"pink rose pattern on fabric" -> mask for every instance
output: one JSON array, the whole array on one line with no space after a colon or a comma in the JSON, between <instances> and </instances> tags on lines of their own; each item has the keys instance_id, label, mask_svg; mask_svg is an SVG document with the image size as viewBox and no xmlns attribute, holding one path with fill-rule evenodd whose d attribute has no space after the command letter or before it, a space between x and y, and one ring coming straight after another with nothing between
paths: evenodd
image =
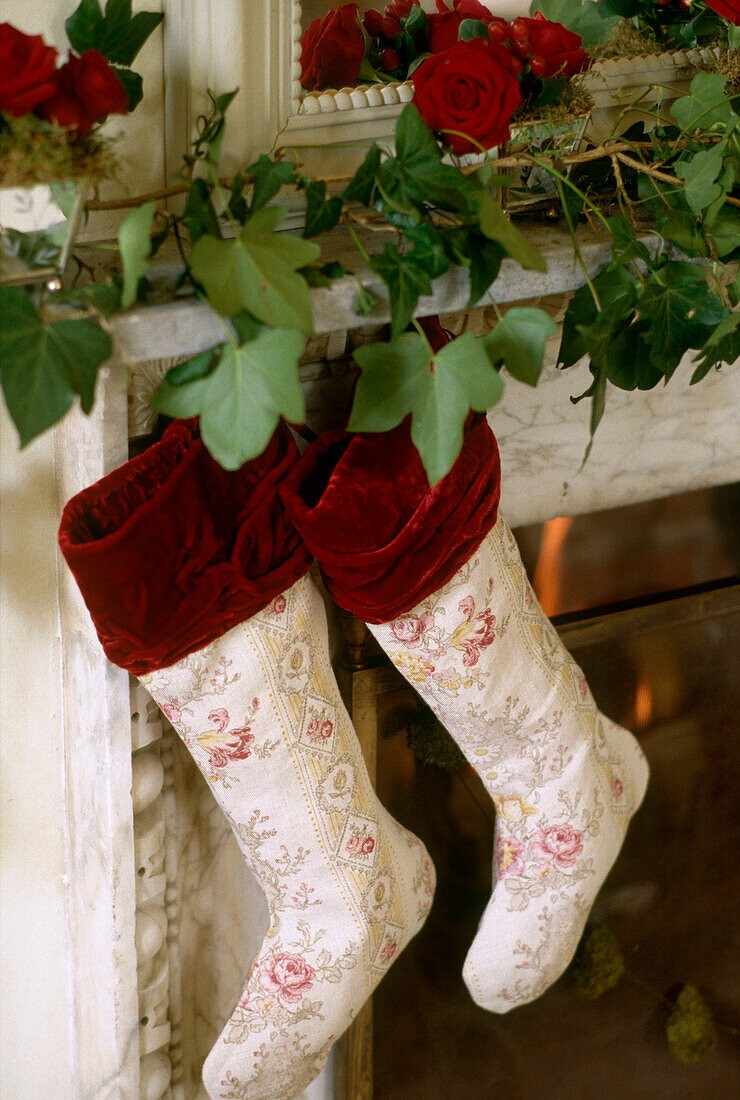
<instances>
[{"instance_id":1,"label":"pink rose pattern on fabric","mask_svg":"<svg viewBox=\"0 0 740 1100\"><path fill-rule=\"evenodd\" d=\"M524 871L523 854L524 850L523 843L513 836L499 836L497 846L497 867L499 880L507 875L521 875Z\"/></svg>"},{"instance_id":2,"label":"pink rose pattern on fabric","mask_svg":"<svg viewBox=\"0 0 740 1100\"><path fill-rule=\"evenodd\" d=\"M315 977L315 969L302 957L288 951L266 957L259 971L259 983L266 991L277 994L286 1004L297 1004L312 987Z\"/></svg>"},{"instance_id":3,"label":"pink rose pattern on fabric","mask_svg":"<svg viewBox=\"0 0 740 1100\"><path fill-rule=\"evenodd\" d=\"M558 825L553 825L534 834L530 844L530 851L538 858L546 862L553 862L563 870L572 868L583 851L583 833L574 828L570 823Z\"/></svg>"}]
</instances>

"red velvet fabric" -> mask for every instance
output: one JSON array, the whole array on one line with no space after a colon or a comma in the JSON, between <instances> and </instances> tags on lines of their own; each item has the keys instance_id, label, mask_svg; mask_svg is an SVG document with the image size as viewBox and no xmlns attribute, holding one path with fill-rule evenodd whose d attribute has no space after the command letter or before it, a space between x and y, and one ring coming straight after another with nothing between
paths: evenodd
<instances>
[{"instance_id":1,"label":"red velvet fabric","mask_svg":"<svg viewBox=\"0 0 740 1100\"><path fill-rule=\"evenodd\" d=\"M235 472L224 471L209 455L193 427L179 421L168 428L161 441L69 501L63 511L59 534L60 548L79 585L108 659L137 676L167 666L200 648L265 607L273 597L288 588L308 570L311 558L286 514L279 496L279 486L298 458L298 450L286 427L280 426L264 453Z\"/></svg>"},{"instance_id":2,"label":"red velvet fabric","mask_svg":"<svg viewBox=\"0 0 740 1100\"><path fill-rule=\"evenodd\" d=\"M353 435L343 431L325 433L310 445L281 487L281 495L296 527L321 566L327 588L337 603L368 623L386 622L408 611L429 594L442 587L475 551L496 520L500 490L500 464L497 443L484 417L471 415L466 426L463 448L451 471L435 487L430 487L417 451L411 442L409 417L394 431Z\"/></svg>"}]
</instances>

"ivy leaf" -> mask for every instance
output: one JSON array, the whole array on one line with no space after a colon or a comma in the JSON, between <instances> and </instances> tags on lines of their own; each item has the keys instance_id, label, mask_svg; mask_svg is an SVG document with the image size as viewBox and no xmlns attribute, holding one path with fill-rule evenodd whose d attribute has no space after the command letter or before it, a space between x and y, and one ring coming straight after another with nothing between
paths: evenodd
<instances>
[{"instance_id":1,"label":"ivy leaf","mask_svg":"<svg viewBox=\"0 0 740 1100\"><path fill-rule=\"evenodd\" d=\"M581 326L588 325L596 319L598 312L589 288L585 284L575 292L570 302L564 320L558 362L564 367L570 367L590 352L590 348ZM592 281L607 315L613 316L618 329L631 322L637 296L636 281L622 265L615 267L609 267Z\"/></svg>"},{"instance_id":2,"label":"ivy leaf","mask_svg":"<svg viewBox=\"0 0 740 1100\"><path fill-rule=\"evenodd\" d=\"M281 417L298 424L305 419L305 405L299 381L298 365L304 344L303 337L295 330L275 328L263 331L254 339L240 346L222 345L219 362L208 374L175 386L166 378L151 398L152 407L167 415L187 418L199 415L201 436L205 445L217 462L232 471L263 452Z\"/></svg>"},{"instance_id":3,"label":"ivy leaf","mask_svg":"<svg viewBox=\"0 0 740 1100\"><path fill-rule=\"evenodd\" d=\"M369 316L381 302L373 291L368 287L360 286L355 296L353 307L355 313L359 316Z\"/></svg>"},{"instance_id":4,"label":"ivy leaf","mask_svg":"<svg viewBox=\"0 0 740 1100\"><path fill-rule=\"evenodd\" d=\"M431 279L437 278L449 269L449 262L444 243L444 235L431 224L425 223L406 231L405 237L414 246L409 256L426 271Z\"/></svg>"},{"instance_id":5,"label":"ivy leaf","mask_svg":"<svg viewBox=\"0 0 740 1100\"><path fill-rule=\"evenodd\" d=\"M310 181L304 188L307 200L306 216L303 237L309 238L328 231L333 228L338 222L342 212L342 199L338 197L327 199L326 194L326 183L322 181Z\"/></svg>"},{"instance_id":6,"label":"ivy leaf","mask_svg":"<svg viewBox=\"0 0 740 1100\"><path fill-rule=\"evenodd\" d=\"M479 193L479 207L480 229L485 236L501 245L507 254L516 260L525 269L545 273L547 269L546 261L538 249L531 244L504 213L501 203L488 192L484 191Z\"/></svg>"},{"instance_id":7,"label":"ivy leaf","mask_svg":"<svg viewBox=\"0 0 740 1100\"><path fill-rule=\"evenodd\" d=\"M291 163L284 161L273 161L264 153L247 171L254 179L250 211L253 214L265 207L277 194L282 186L289 184L295 180L295 169Z\"/></svg>"},{"instance_id":8,"label":"ivy leaf","mask_svg":"<svg viewBox=\"0 0 740 1100\"><path fill-rule=\"evenodd\" d=\"M693 984L685 984L680 992L674 1007L666 1023L666 1035L669 1047L676 1058L683 1063L690 1064L703 1060L714 1048L717 1042L717 1032L710 1010L698 989Z\"/></svg>"},{"instance_id":9,"label":"ivy leaf","mask_svg":"<svg viewBox=\"0 0 740 1100\"><path fill-rule=\"evenodd\" d=\"M223 349L223 345L217 345L186 360L170 369L165 377L168 386L181 386L185 384L205 377L212 372L219 360Z\"/></svg>"},{"instance_id":10,"label":"ivy leaf","mask_svg":"<svg viewBox=\"0 0 740 1100\"><path fill-rule=\"evenodd\" d=\"M723 159L723 151L719 145L711 149L700 151L692 155L690 159L679 162L675 167L676 174L685 181L684 195L687 203L694 213L699 215L715 202L722 194L722 187L716 180L722 169Z\"/></svg>"},{"instance_id":11,"label":"ivy leaf","mask_svg":"<svg viewBox=\"0 0 740 1100\"><path fill-rule=\"evenodd\" d=\"M661 371L654 367L650 359L650 349L644 340L650 326L648 322L638 320L621 328L614 340L611 354L604 363L607 379L616 387L626 391L638 390L648 390L654 388L664 377Z\"/></svg>"},{"instance_id":12,"label":"ivy leaf","mask_svg":"<svg viewBox=\"0 0 740 1100\"><path fill-rule=\"evenodd\" d=\"M381 160L381 153L378 144L373 144L368 151L362 163L343 193L343 199L348 202L358 202L368 207L372 204L375 179Z\"/></svg>"},{"instance_id":13,"label":"ivy leaf","mask_svg":"<svg viewBox=\"0 0 740 1100\"><path fill-rule=\"evenodd\" d=\"M602 15L599 11L601 4L593 4L588 0L583 3L579 0L532 0L529 13L533 15L539 11L550 21L561 24L582 37L584 47L590 47L605 42L616 25L617 18L607 11Z\"/></svg>"},{"instance_id":14,"label":"ivy leaf","mask_svg":"<svg viewBox=\"0 0 740 1100\"><path fill-rule=\"evenodd\" d=\"M414 5L406 18L402 22L405 32L411 37L415 50L418 51L425 48L427 44L428 34L428 18L426 12L419 5Z\"/></svg>"},{"instance_id":15,"label":"ivy leaf","mask_svg":"<svg viewBox=\"0 0 740 1100\"><path fill-rule=\"evenodd\" d=\"M112 354L111 340L93 319L85 319L46 323L36 310L28 294L22 288L0 287L0 373L7 407L19 433L22 447L61 418L72 404L75 395L79 394L83 411L88 414L93 406L95 382L100 364Z\"/></svg>"},{"instance_id":16,"label":"ivy leaf","mask_svg":"<svg viewBox=\"0 0 740 1100\"><path fill-rule=\"evenodd\" d=\"M376 177L379 187L392 197L401 213L418 212L417 208L426 203L454 210L466 209L472 196L478 192L477 186L455 167L443 163L440 149L434 136L413 104L407 104L399 116L395 129L396 157L387 159L381 166Z\"/></svg>"},{"instance_id":17,"label":"ivy leaf","mask_svg":"<svg viewBox=\"0 0 740 1100\"><path fill-rule=\"evenodd\" d=\"M504 365L515 378L531 386L536 386L541 371L546 340L558 333L558 326L543 310L529 307L515 307L510 309L487 335L482 338L482 342L493 366L497 368Z\"/></svg>"},{"instance_id":18,"label":"ivy leaf","mask_svg":"<svg viewBox=\"0 0 740 1100\"><path fill-rule=\"evenodd\" d=\"M128 308L136 301L139 282L148 269L152 246L150 233L157 202L151 201L133 210L124 220L119 229L118 238L123 271L123 287L121 299L121 305L124 310Z\"/></svg>"},{"instance_id":19,"label":"ivy leaf","mask_svg":"<svg viewBox=\"0 0 740 1100\"><path fill-rule=\"evenodd\" d=\"M194 275L205 288L210 302L219 313L228 316L245 309L261 321L274 326L291 325L305 333L312 332L312 312L308 285L297 270L315 262L320 254L319 246L286 233L276 234L276 229L287 213L283 208L272 207L253 213L236 240L223 241L206 234L198 240L191 253L191 265Z\"/></svg>"},{"instance_id":20,"label":"ivy leaf","mask_svg":"<svg viewBox=\"0 0 740 1100\"><path fill-rule=\"evenodd\" d=\"M717 125L728 126L738 120L725 93L726 75L718 73L699 72L693 77L688 94L675 100L670 108L670 114L683 132L693 132L697 127L706 131Z\"/></svg>"},{"instance_id":21,"label":"ivy leaf","mask_svg":"<svg viewBox=\"0 0 740 1100\"><path fill-rule=\"evenodd\" d=\"M381 278L388 288L391 311L391 336L393 340L407 328L412 318L420 296L432 294L431 282L427 271L414 259L412 254L401 255L395 246L386 244L382 255L371 260L370 266Z\"/></svg>"},{"instance_id":22,"label":"ivy leaf","mask_svg":"<svg viewBox=\"0 0 740 1100\"><path fill-rule=\"evenodd\" d=\"M688 348L700 348L718 323L727 315L728 310L707 287L702 269L688 263L670 262L652 275L646 283L639 301L640 318L651 321L645 338L651 349L651 362L668 380Z\"/></svg>"},{"instance_id":23,"label":"ivy leaf","mask_svg":"<svg viewBox=\"0 0 740 1100\"><path fill-rule=\"evenodd\" d=\"M114 67L114 72L124 87L128 98L127 112L131 112L136 108L143 98L143 80L140 74L126 68Z\"/></svg>"},{"instance_id":24,"label":"ivy leaf","mask_svg":"<svg viewBox=\"0 0 740 1100\"><path fill-rule=\"evenodd\" d=\"M431 355L428 345L419 335L408 333L387 344L372 344L356 349L353 355L362 372L357 384L349 426L350 431L384 431L395 427L410 413L412 417L411 437L419 452L431 485L435 484L450 470L462 446L464 422L471 408L482 412L499 400L504 385L492 366L481 342L467 332Z\"/></svg>"},{"instance_id":25,"label":"ivy leaf","mask_svg":"<svg viewBox=\"0 0 740 1100\"><path fill-rule=\"evenodd\" d=\"M647 264L651 263L650 253L644 244L636 239L634 227L622 217L612 216L607 219L609 230L613 239L612 252L612 258L613 262L623 263L638 259Z\"/></svg>"},{"instance_id":26,"label":"ivy leaf","mask_svg":"<svg viewBox=\"0 0 740 1100\"><path fill-rule=\"evenodd\" d=\"M345 276L348 274L339 262L329 262L320 266L310 265L299 269L299 273L302 275L310 287L322 287L327 288L331 286L332 280Z\"/></svg>"},{"instance_id":27,"label":"ivy leaf","mask_svg":"<svg viewBox=\"0 0 740 1100\"><path fill-rule=\"evenodd\" d=\"M540 90L532 102L532 107L539 108L551 105L559 100L566 86L566 80L561 77L550 77L539 80Z\"/></svg>"},{"instance_id":28,"label":"ivy leaf","mask_svg":"<svg viewBox=\"0 0 740 1100\"><path fill-rule=\"evenodd\" d=\"M472 308L488 290L498 275L502 261L506 253L500 245L484 236L474 227L467 227L450 231L444 234L445 248L450 261L464 267L468 270L470 282L470 296L466 308Z\"/></svg>"},{"instance_id":29,"label":"ivy leaf","mask_svg":"<svg viewBox=\"0 0 740 1100\"><path fill-rule=\"evenodd\" d=\"M207 182L201 178L196 178L191 182L188 192L183 218L193 245L203 234L209 234L214 237L221 238L221 231L218 218L213 207L209 188Z\"/></svg>"},{"instance_id":30,"label":"ivy leaf","mask_svg":"<svg viewBox=\"0 0 740 1100\"><path fill-rule=\"evenodd\" d=\"M242 225L247 221L248 211L246 200L244 194L245 181L241 173L237 173L232 183L228 205L228 211L232 219Z\"/></svg>"},{"instance_id":31,"label":"ivy leaf","mask_svg":"<svg viewBox=\"0 0 740 1100\"><path fill-rule=\"evenodd\" d=\"M458 41L469 41L478 38L488 39L488 27L483 21L471 18L462 19L458 32Z\"/></svg>"},{"instance_id":32,"label":"ivy leaf","mask_svg":"<svg viewBox=\"0 0 740 1100\"><path fill-rule=\"evenodd\" d=\"M75 12L66 20L65 27L72 48L79 53L92 48L96 49L113 63L125 66L130 66L147 39L163 19L162 12L140 12L133 16L131 0L107 0L104 17L98 0L82 0Z\"/></svg>"},{"instance_id":33,"label":"ivy leaf","mask_svg":"<svg viewBox=\"0 0 740 1100\"><path fill-rule=\"evenodd\" d=\"M713 330L701 349L701 353L695 361L699 363L691 377L690 384L692 385L702 380L712 368L719 368L723 363L732 364L740 357L740 312L731 312Z\"/></svg>"}]
</instances>

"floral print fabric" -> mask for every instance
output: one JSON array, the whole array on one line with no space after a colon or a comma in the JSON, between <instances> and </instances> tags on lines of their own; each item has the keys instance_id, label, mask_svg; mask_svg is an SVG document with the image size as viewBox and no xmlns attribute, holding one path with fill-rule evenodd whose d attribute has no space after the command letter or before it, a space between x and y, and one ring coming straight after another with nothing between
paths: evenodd
<instances>
[{"instance_id":1,"label":"floral print fabric","mask_svg":"<svg viewBox=\"0 0 740 1100\"><path fill-rule=\"evenodd\" d=\"M628 822L643 797L649 769L634 737L599 713L580 669L568 654L532 592L513 537L501 516L476 553L443 588L401 618L371 629L396 666L428 702L483 779L496 808L494 891L466 960L463 975L476 1003L500 1013L538 997L562 972L573 955L593 901L620 848Z\"/></svg>"},{"instance_id":2,"label":"floral print fabric","mask_svg":"<svg viewBox=\"0 0 740 1100\"><path fill-rule=\"evenodd\" d=\"M247 862L267 894L270 928L249 972L244 992L204 1066L204 1081L212 1100L288 1100L299 1095L322 1068L330 1049L428 914L434 887L434 869L421 842L392 819L377 800L330 665L324 605L312 581L306 576L253 618L170 667L146 675L142 680L183 740L230 821Z\"/></svg>"}]
</instances>

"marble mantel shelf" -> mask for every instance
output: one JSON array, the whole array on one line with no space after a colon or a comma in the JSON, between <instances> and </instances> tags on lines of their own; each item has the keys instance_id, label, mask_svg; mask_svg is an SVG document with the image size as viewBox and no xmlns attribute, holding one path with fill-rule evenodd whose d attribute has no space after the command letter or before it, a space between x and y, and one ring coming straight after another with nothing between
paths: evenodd
<instances>
[{"instance_id":1,"label":"marble mantel shelf","mask_svg":"<svg viewBox=\"0 0 740 1100\"><path fill-rule=\"evenodd\" d=\"M219 320L205 304L190 298L165 304L134 309L114 317L111 322L122 355L132 362L192 355L224 340L224 332ZM386 289L378 276L363 264L346 230L341 227L321 237L323 261L338 260L352 275L334 281L332 288L314 288L311 293L314 312L315 334L320 335L388 322L390 318ZM499 305L571 292L585 282L568 234L562 227L523 223L522 228L529 241L542 251L548 266L546 275L524 270L513 260L504 258L499 275L490 288L489 294ZM466 310L469 294L468 275L462 268L455 268L434 281L434 294L420 298L416 312L418 316ZM588 226L578 229L579 244L590 275L598 273L610 260L609 238L597 236ZM380 303L370 315L359 317L353 309L358 281L376 294ZM363 231L359 234L369 253L379 253L385 241L397 241L397 232L389 230L380 232ZM647 237L646 244L657 240Z\"/></svg>"},{"instance_id":2,"label":"marble mantel shelf","mask_svg":"<svg viewBox=\"0 0 740 1100\"><path fill-rule=\"evenodd\" d=\"M740 399L740 373L735 367L712 373L697 386L689 387L693 352L687 356L668 384L646 393L609 390L606 413L587 464L580 468L588 439L588 401L573 406L569 397L585 392L592 380L585 362L563 373L556 367L558 340L548 343L542 376L535 390L508 379L502 401L488 414L501 448L504 475L503 507L510 523L517 525L628 504L740 479L740 444L735 410ZM358 260L358 251L342 227L322 237L322 258L339 260L353 275L335 281L331 288L312 289L316 336L309 341L307 361L301 368L310 426L318 431L334 425L351 388L353 367L342 358L356 341L369 339L389 318L386 291L375 274ZM224 340L223 327L214 313L200 301L188 299L134 309L110 319L120 360L106 367L119 394L128 385L130 435L145 435L155 422L148 399L171 365ZM501 308L526 301L537 302L561 322L569 294L584 282L568 233L561 226L524 222L523 233L542 250L549 266L546 274L525 271L514 261L505 259L489 294ZM419 301L418 315L440 313L451 328L458 332L468 301L468 275L458 268L434 281L434 294ZM610 241L583 225L578 231L582 255L592 276L610 261ZM370 316L358 317L352 308L359 281L376 292L381 301ZM495 310L484 304L468 315L466 323L478 332L495 323ZM380 252L390 233L363 231L363 245L371 252ZM657 247L657 235L645 236L647 246Z\"/></svg>"}]
</instances>

